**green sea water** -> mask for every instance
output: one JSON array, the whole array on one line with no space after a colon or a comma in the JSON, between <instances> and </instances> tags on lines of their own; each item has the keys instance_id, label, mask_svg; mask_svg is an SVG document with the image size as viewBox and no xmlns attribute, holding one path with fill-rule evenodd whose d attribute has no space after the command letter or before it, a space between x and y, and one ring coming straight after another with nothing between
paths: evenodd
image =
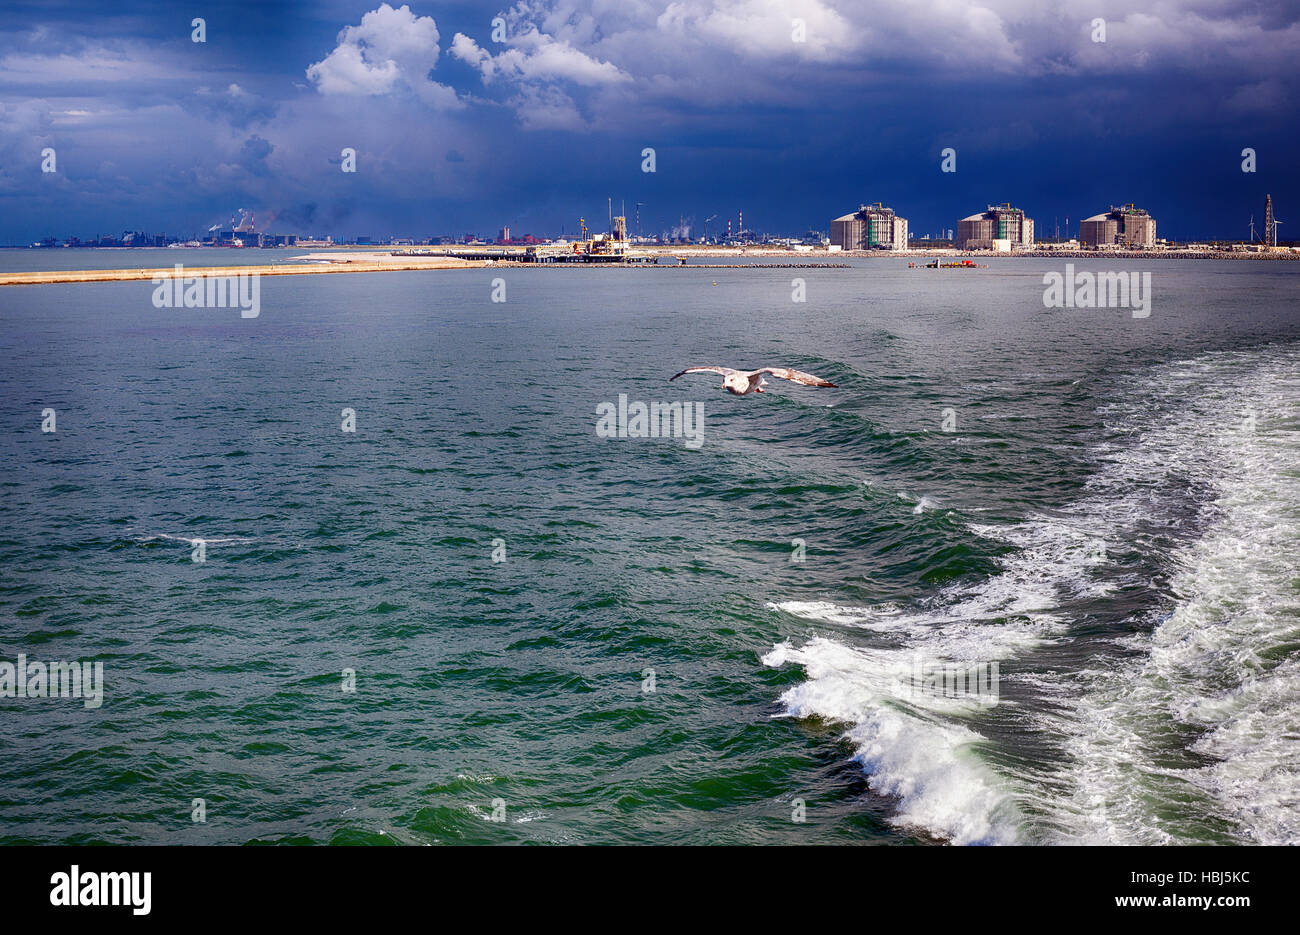
<instances>
[{"instance_id":1,"label":"green sea water","mask_svg":"<svg viewBox=\"0 0 1300 935\"><path fill-rule=\"evenodd\" d=\"M0 660L102 661L104 700L0 697L0 843L450 843L863 844L1298 841L1295 733L1300 586L1296 578L1300 265L1286 262L1153 262L1153 313L1043 307L1045 260L993 260L987 270L907 270L905 261L872 258L843 269L498 269L263 278L257 319L230 309L157 309L149 282L4 287L0 299ZM917 657L1000 666L999 704L977 708L901 697L891 688ZM703 404L703 445L677 438L599 438L596 408L620 399ZM712 375L666 379L690 364L789 365L831 379L834 390L774 381L762 396L730 397ZM175 251L82 251L66 265L169 266ZM49 252L0 250L0 269L27 269ZM41 432L43 410L56 410L57 432ZM231 259L185 251L187 265ZM491 301L495 277L506 280L506 302Z\"/></svg>"}]
</instances>

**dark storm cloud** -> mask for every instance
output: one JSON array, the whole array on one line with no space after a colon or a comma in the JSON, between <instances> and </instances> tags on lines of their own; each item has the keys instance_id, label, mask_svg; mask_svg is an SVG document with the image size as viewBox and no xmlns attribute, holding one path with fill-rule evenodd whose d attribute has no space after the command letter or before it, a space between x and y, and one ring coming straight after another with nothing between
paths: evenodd
<instances>
[{"instance_id":1,"label":"dark storm cloud","mask_svg":"<svg viewBox=\"0 0 1300 935\"><path fill-rule=\"evenodd\" d=\"M240 149L239 164L252 175L268 175L269 171L266 160L275 147L267 141L257 136L252 136L244 141Z\"/></svg>"},{"instance_id":2,"label":"dark storm cloud","mask_svg":"<svg viewBox=\"0 0 1300 935\"><path fill-rule=\"evenodd\" d=\"M526 0L500 12L506 28L494 36L493 9L476 4L391 6L371 4L231 4L207 12L208 43L190 42L190 14L160 3L13 8L0 39L0 195L6 202L0 239L18 242L124 224L176 230L245 205L285 223L356 223L371 233L415 234L492 229L508 220L541 234L603 212L605 196L642 203L643 229L657 232L688 216L746 214L746 225L781 231L818 227L862 201L885 200L911 219L914 232L938 231L992 201L1011 201L1027 209L1043 231L1125 200L1145 205L1177 237L1238 236L1267 190L1282 209L1300 196L1291 175L1300 47L1300 4L1212 0L1144 3L999 0L892 0L874 3L827 0L697 0L613 5L593 0ZM59 151L60 178L41 178L38 152L47 145ZM1242 174L1240 151L1249 146L1259 153L1259 173ZM939 173L939 151L958 151L958 173ZM639 171L644 146L657 149L658 173ZM358 152L358 172L340 172L344 147ZM1105 20L1105 42L1098 42L1095 19Z\"/></svg>"}]
</instances>

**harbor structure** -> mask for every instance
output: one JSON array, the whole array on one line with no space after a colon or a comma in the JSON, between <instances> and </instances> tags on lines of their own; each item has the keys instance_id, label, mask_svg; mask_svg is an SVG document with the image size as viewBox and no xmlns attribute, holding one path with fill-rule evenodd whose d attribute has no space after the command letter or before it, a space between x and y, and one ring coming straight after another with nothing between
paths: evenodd
<instances>
[{"instance_id":1,"label":"harbor structure","mask_svg":"<svg viewBox=\"0 0 1300 935\"><path fill-rule=\"evenodd\" d=\"M1093 247L1116 245L1141 248L1154 248L1156 237L1156 222L1145 209L1140 209L1131 204L1117 207L1112 205L1108 212L1092 216L1080 222L1080 240L1083 245Z\"/></svg>"},{"instance_id":2,"label":"harbor structure","mask_svg":"<svg viewBox=\"0 0 1300 935\"><path fill-rule=\"evenodd\" d=\"M830 243L845 250L906 250L908 246L908 222L893 210L878 202L873 204L860 206L859 211L831 220Z\"/></svg>"},{"instance_id":3,"label":"harbor structure","mask_svg":"<svg viewBox=\"0 0 1300 935\"><path fill-rule=\"evenodd\" d=\"M959 250L994 250L1002 252L1033 247L1034 223L1022 209L1012 207L1008 202L1001 205L989 205L986 211L961 219L957 225L956 245Z\"/></svg>"}]
</instances>

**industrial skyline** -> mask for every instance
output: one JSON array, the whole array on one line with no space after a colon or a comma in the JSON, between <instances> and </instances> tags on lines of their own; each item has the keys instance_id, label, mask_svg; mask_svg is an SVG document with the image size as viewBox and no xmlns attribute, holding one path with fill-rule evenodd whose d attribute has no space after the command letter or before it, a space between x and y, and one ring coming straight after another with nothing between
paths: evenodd
<instances>
[{"instance_id":1,"label":"industrial skyline","mask_svg":"<svg viewBox=\"0 0 1300 935\"><path fill-rule=\"evenodd\" d=\"M844 250L908 249L913 242L943 241L965 250L999 250L1026 249L1037 243L1076 241L1084 247L1117 246L1152 248L1157 244L1156 221L1149 211L1129 203L1079 220L1077 233L1071 233L1068 217L1064 234L1056 223L1051 237L1038 235L1033 220L1024 210L1005 202L959 220L954 228L940 228L936 236L910 231L908 219L877 201L829 221L829 230L818 227L792 231L744 230L743 211L737 211L735 229L730 218L710 236L706 225L720 216L710 214L698 235L693 234L694 224L680 217L677 226L647 235L638 232L639 225L629 226L626 214L610 215L608 232L615 239L639 243L737 243L787 240L828 242ZM47 235L31 243L6 246L166 246L174 243L183 245L246 246L409 245L495 242L524 245L587 236L586 218L579 218L579 231L522 232L510 224L495 226L496 236L481 237L478 232L433 234L417 237L310 231L258 230L255 211L239 208L231 215L229 225L212 225L205 232L171 236L126 230L121 235L96 233L93 238ZM1257 238L1253 213L1245 237L1225 236L1185 239L1162 237L1160 242L1280 243L1271 194L1265 194L1263 235ZM613 196L607 198L607 208L612 212Z\"/></svg>"}]
</instances>

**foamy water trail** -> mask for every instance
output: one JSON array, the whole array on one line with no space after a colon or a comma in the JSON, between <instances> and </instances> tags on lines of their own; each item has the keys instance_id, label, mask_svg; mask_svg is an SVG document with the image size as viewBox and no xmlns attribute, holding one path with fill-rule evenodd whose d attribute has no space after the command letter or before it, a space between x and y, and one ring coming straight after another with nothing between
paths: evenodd
<instances>
[{"instance_id":1,"label":"foamy water trail","mask_svg":"<svg viewBox=\"0 0 1300 935\"><path fill-rule=\"evenodd\" d=\"M865 646L834 632L801 645L779 644L763 659L768 665L800 664L808 679L781 696L788 714L841 722L874 791L895 800L894 822L958 843L1059 842L1167 843L1229 841L1300 843L1300 586L1300 353L1292 346L1259 351L1215 354L1158 367L1124 386L1123 398L1102 413L1115 438L1094 451L1099 467L1082 496L1061 509L1010 525L971 525L972 531L1016 546L1000 573L976 585L944 589L906 609L896 605L856 608L825 602L783 602L769 606L830 627L861 629ZM1049 703L1016 713L1025 744L1057 750L1050 762L1010 769L1007 757L989 757L977 710L900 692L915 657L959 661L1022 660L1021 681ZM1145 595L1147 608L1123 612L1100 640L1112 650L1097 652L1097 621L1085 610L1121 591ZM1077 640L1078 666L1034 668L1034 651L1053 643L1068 649ZM1154 558L1173 572L1165 586L1147 578Z\"/></svg>"},{"instance_id":2,"label":"foamy water trail","mask_svg":"<svg viewBox=\"0 0 1300 935\"><path fill-rule=\"evenodd\" d=\"M1245 354L1220 354L1163 368L1151 382L1154 391L1184 394L1192 400L1183 418L1153 430L1125 458L1131 470L1156 472L1168 465L1198 464L1214 492L1201 536L1172 554L1174 604L1153 632L1135 634L1125 644L1139 654L1123 666L1080 672L1072 713L1059 724L1077 754L1069 775L1077 803L1092 803L1064 828L1087 839L1126 843L1226 841L1290 844L1300 843L1300 591L1300 356L1293 349L1269 352L1261 366L1247 369ZM1180 761L1169 756L1170 744L1186 750Z\"/></svg>"}]
</instances>

